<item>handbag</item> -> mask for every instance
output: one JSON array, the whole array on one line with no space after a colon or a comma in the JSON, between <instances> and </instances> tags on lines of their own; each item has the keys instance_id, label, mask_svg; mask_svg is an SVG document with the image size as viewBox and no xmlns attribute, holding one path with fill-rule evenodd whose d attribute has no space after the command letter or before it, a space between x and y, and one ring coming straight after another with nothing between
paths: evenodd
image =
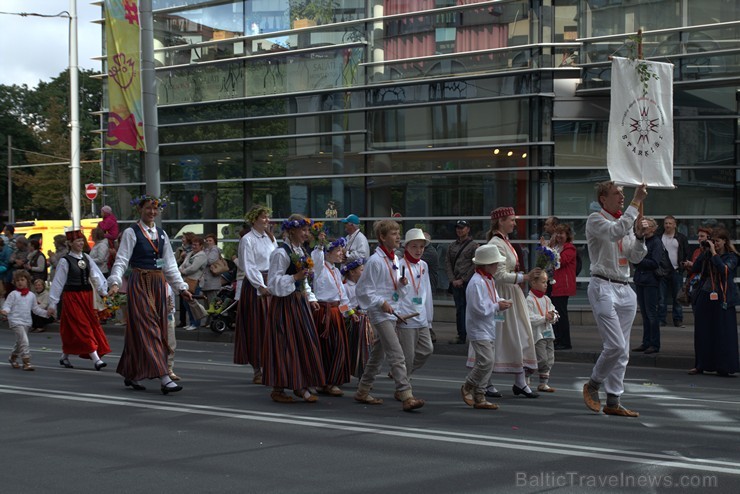
<instances>
[{"instance_id":1,"label":"handbag","mask_svg":"<svg viewBox=\"0 0 740 494\"><path fill-rule=\"evenodd\" d=\"M197 279L189 278L185 278L184 280L188 285L188 289L187 289L189 292L194 294L196 290L198 285L198 281Z\"/></svg>"},{"instance_id":2,"label":"handbag","mask_svg":"<svg viewBox=\"0 0 740 494\"><path fill-rule=\"evenodd\" d=\"M221 257L210 265L209 268L210 272L215 276L229 271L229 267L227 261Z\"/></svg>"}]
</instances>

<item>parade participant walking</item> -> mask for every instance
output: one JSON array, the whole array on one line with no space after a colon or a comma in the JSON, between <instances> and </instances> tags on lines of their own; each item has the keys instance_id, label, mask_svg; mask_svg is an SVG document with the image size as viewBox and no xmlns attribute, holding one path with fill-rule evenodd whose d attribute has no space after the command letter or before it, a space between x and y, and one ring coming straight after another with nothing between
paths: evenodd
<instances>
[{"instance_id":1,"label":"parade participant walking","mask_svg":"<svg viewBox=\"0 0 740 494\"><path fill-rule=\"evenodd\" d=\"M82 253L87 240L81 230L73 228L65 232L70 252L59 260L55 276L51 286L47 311L48 316L55 316L58 301L63 300L64 313L60 320L60 335L62 342L62 353L59 364L67 368L73 367L69 360L69 355L78 355L82 358L90 358L96 370L100 370L108 365L100 358L111 352L106 336L100 324L98 314L94 307L93 296L93 283L97 287L99 295L104 296L108 288L106 280L95 263L88 254Z\"/></svg>"},{"instance_id":2,"label":"parade participant walking","mask_svg":"<svg viewBox=\"0 0 740 494\"><path fill-rule=\"evenodd\" d=\"M379 245L366 264L363 273L358 282L356 292L360 305L366 308L377 338L373 345L369 359L359 383L355 397L356 401L372 405L382 404L383 400L375 398L369 394L384 357L391 367L391 375L395 382L396 391L394 395L401 402L404 412L420 408L426 403L422 400L415 398L408 377L403 351L396 331L399 314L399 299L406 295L408 279L401 280L399 262L394 252L400 245L400 225L393 220L382 220L375 223L374 232L379 241Z\"/></svg>"},{"instance_id":3,"label":"parade participant walking","mask_svg":"<svg viewBox=\"0 0 740 494\"><path fill-rule=\"evenodd\" d=\"M406 278L409 282L409 289L408 296L399 299L399 314L409 314L418 313L397 326L397 335L403 351L407 373L409 376L424 365L433 352L434 348L431 337L431 331L433 319L433 299L428 264L421 259L426 246L429 242L421 229L413 228L406 231L404 257L400 262L402 278Z\"/></svg>"},{"instance_id":4,"label":"parade participant walking","mask_svg":"<svg viewBox=\"0 0 740 494\"><path fill-rule=\"evenodd\" d=\"M639 413L621 406L620 398L624 391L624 376L629 357L629 346L631 329L636 313L636 294L628 284L629 272L629 263L638 264L647 253L643 235L648 225L644 219L638 218L640 206L647 195L647 186L644 184L636 188L634 196L629 206L623 213L624 195L622 187L611 181L598 183L596 190L597 199L602 209L590 215L586 225L586 236L591 264L591 277L588 289L588 297L602 342L603 348L593 369L589 380L583 387L584 402L589 409L597 413L602 409L598 391L603 384L608 397L603 412L608 415L638 417Z\"/></svg>"},{"instance_id":5,"label":"parade participant walking","mask_svg":"<svg viewBox=\"0 0 740 494\"><path fill-rule=\"evenodd\" d=\"M333 396L344 396L340 386L350 381L350 360L349 347L344 317L358 319L350 305L346 290L341 278L341 273L336 266L344 260L343 248L346 240L341 237L327 245L325 250L318 246L311 254L314 266L314 274L313 290L320 308L313 313L318 333L326 385L319 388L319 392ZM319 236L320 243L326 241L323 231Z\"/></svg>"},{"instance_id":6,"label":"parade participant walking","mask_svg":"<svg viewBox=\"0 0 740 494\"><path fill-rule=\"evenodd\" d=\"M270 256L277 247L277 243L272 233L270 220L271 210L265 206L255 204L245 216L252 229L240 238L238 250L238 266L245 274L238 303L236 325L234 340L234 363L242 365L251 364L253 369L253 383L262 385L262 353L264 340L269 324L270 291L267 286L267 276L270 264Z\"/></svg>"},{"instance_id":7,"label":"parade participant walking","mask_svg":"<svg viewBox=\"0 0 740 494\"><path fill-rule=\"evenodd\" d=\"M548 275L544 270L537 275L531 277L529 281L530 290L526 298L533 334L538 364L539 384L537 389L541 392L553 392L556 390L549 386L550 373L555 361L554 333L553 324L557 322L559 315L552 301L546 294L548 283Z\"/></svg>"},{"instance_id":8,"label":"parade participant walking","mask_svg":"<svg viewBox=\"0 0 740 494\"><path fill-rule=\"evenodd\" d=\"M29 288L31 281L31 275L26 270L19 270L14 273L13 283L17 288L6 297L0 314L7 317L10 329L14 332L16 339L9 361L12 367L16 369L21 367L17 361L18 355L22 359L22 368L26 371L32 371L36 369L30 363L31 356L28 335L32 322L32 315L44 317L47 312L37 304L36 296Z\"/></svg>"},{"instance_id":9,"label":"parade participant walking","mask_svg":"<svg viewBox=\"0 0 740 494\"><path fill-rule=\"evenodd\" d=\"M138 391L147 389L138 381L145 379L160 378L162 394L179 391L183 388L170 379L167 361L169 350L167 339L167 282L187 300L193 299L179 273L167 233L155 226L155 219L166 205L163 199L146 194L132 200L132 204L141 218L122 233L117 256L108 280L110 285L109 295L116 295L121 284L124 271L130 266L132 270L128 282L128 294L126 329L124 339L124 346L116 372L124 377L124 385Z\"/></svg>"},{"instance_id":10,"label":"parade participant walking","mask_svg":"<svg viewBox=\"0 0 740 494\"><path fill-rule=\"evenodd\" d=\"M324 386L325 381L317 332L311 310L318 310L319 306L308 282L313 263L302 247L308 238L311 221L298 214L294 214L282 223L282 230L287 233L287 240L271 253L267 281L267 287L272 295L269 309L271 328L265 335L263 351L263 384L272 387L271 397L275 402L286 403L293 402L293 398L285 393L284 388L293 389L295 395L310 403L316 402L318 398L309 392L308 388Z\"/></svg>"},{"instance_id":11,"label":"parade participant walking","mask_svg":"<svg viewBox=\"0 0 740 494\"><path fill-rule=\"evenodd\" d=\"M475 250L473 261L476 266L475 272L466 289L468 302L466 311L468 335L475 359L475 363L461 389L463 400L466 404L477 409L497 409L498 405L488 402L485 397L485 389L490 379L493 369L497 328L502 317L501 313L512 306L511 301L502 299L497 292L494 277L500 263L506 260L495 245L484 245Z\"/></svg>"},{"instance_id":12,"label":"parade participant walking","mask_svg":"<svg viewBox=\"0 0 740 494\"><path fill-rule=\"evenodd\" d=\"M515 210L511 207L499 207L491 212L491 228L488 234L489 244L497 247L505 260L499 263L494 278L497 284L497 289L501 297L512 302L512 307L499 327L500 330L497 335L494 367L493 371L497 373L506 373L515 375L512 390L515 396L522 395L528 398L538 398L538 393L531 390L526 381L526 377L537 369L537 360L534 340L525 298L520 283L527 282L542 271L538 267L527 273L523 272L520 258L509 238L516 226ZM496 396L497 392L491 383L488 390L490 396Z\"/></svg>"},{"instance_id":13,"label":"parade participant walking","mask_svg":"<svg viewBox=\"0 0 740 494\"><path fill-rule=\"evenodd\" d=\"M355 312L357 319L352 318L348 319L348 339L350 351L350 372L352 376L360 378L364 372L364 368L368 360L375 336L367 315L367 311L361 308L356 293L356 285L363 273L365 260L357 259L342 266L341 272L344 277L345 288L350 306Z\"/></svg>"}]
</instances>

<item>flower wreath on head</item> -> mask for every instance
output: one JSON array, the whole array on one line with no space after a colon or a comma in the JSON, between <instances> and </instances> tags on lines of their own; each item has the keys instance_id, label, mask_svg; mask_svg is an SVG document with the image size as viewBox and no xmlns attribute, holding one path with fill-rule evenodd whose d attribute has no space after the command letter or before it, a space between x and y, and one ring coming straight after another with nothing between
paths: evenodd
<instances>
[{"instance_id":1,"label":"flower wreath on head","mask_svg":"<svg viewBox=\"0 0 740 494\"><path fill-rule=\"evenodd\" d=\"M346 246L346 241L344 237L340 237L335 240L327 245L325 250L328 252L338 247L342 247L342 248Z\"/></svg>"},{"instance_id":2,"label":"flower wreath on head","mask_svg":"<svg viewBox=\"0 0 740 494\"><path fill-rule=\"evenodd\" d=\"M254 206L245 216L245 220L249 222L252 226L256 222L259 216L264 213L268 216L268 217L272 215L272 209L265 206Z\"/></svg>"},{"instance_id":3,"label":"flower wreath on head","mask_svg":"<svg viewBox=\"0 0 740 494\"><path fill-rule=\"evenodd\" d=\"M364 258L360 258L352 261L348 263L341 267L340 272L344 275L348 274L348 273L356 268L365 264L365 260Z\"/></svg>"},{"instance_id":4,"label":"flower wreath on head","mask_svg":"<svg viewBox=\"0 0 740 494\"><path fill-rule=\"evenodd\" d=\"M295 219L293 220L283 220L281 227L284 232L285 231L297 228L301 228L305 226L312 226L312 221L308 218L304 218L300 220Z\"/></svg>"},{"instance_id":5,"label":"flower wreath on head","mask_svg":"<svg viewBox=\"0 0 740 494\"><path fill-rule=\"evenodd\" d=\"M135 207L139 207L143 202L150 201L154 204L154 206L161 210L165 209L168 204L168 199L165 197L156 197L150 194L144 194L140 196L131 200L130 202L131 206Z\"/></svg>"}]
</instances>

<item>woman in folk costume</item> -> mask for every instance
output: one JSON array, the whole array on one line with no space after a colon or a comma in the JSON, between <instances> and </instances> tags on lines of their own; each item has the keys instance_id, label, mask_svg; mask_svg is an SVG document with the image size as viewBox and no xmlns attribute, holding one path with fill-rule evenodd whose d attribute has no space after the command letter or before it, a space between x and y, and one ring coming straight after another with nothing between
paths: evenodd
<instances>
[{"instance_id":1,"label":"woman in folk costume","mask_svg":"<svg viewBox=\"0 0 740 494\"><path fill-rule=\"evenodd\" d=\"M319 310L314 312L314 318L320 338L321 353L326 381L326 386L319 388L319 392L333 396L343 396L344 392L338 387L350 381L350 363L348 339L344 318L349 317L358 320L350 304L340 272L336 265L341 263L344 258L343 249L346 243L344 238L339 238L326 246L326 251L318 246L312 253L315 274L313 286L313 290L320 306ZM319 237L319 241L324 241L326 235L322 232Z\"/></svg>"},{"instance_id":2,"label":"woman in folk costume","mask_svg":"<svg viewBox=\"0 0 740 494\"><path fill-rule=\"evenodd\" d=\"M538 367L532 330L526 301L522 290L519 285L540 272L541 268L536 268L529 273L521 272L521 262L514 247L509 240L509 236L516 227L515 210L511 207L500 207L491 212L491 229L488 234L489 244L495 245L505 258L505 262L500 262L494 276L498 293L501 298L512 302L513 306L506 313L497 333L494 366L494 372L514 374L515 378L512 388L514 395L522 395L528 398L536 398L539 394L532 391L527 384L525 375L534 372ZM489 391L490 395L496 394Z\"/></svg>"},{"instance_id":3,"label":"woman in folk costume","mask_svg":"<svg viewBox=\"0 0 740 494\"><path fill-rule=\"evenodd\" d=\"M117 293L125 270L130 266L132 271L128 281L127 318L123 349L116 372L124 377L124 385L139 391L146 390L139 380L160 378L161 390L164 395L183 389L169 377L167 357L169 352L167 337L168 326L167 311L167 282L186 300L193 300L187 286L180 275L167 234L155 225L155 219L166 205L165 200L147 194L134 199L131 203L140 215L140 220L122 232L116 259L108 279L110 296Z\"/></svg>"},{"instance_id":4,"label":"woman in folk costume","mask_svg":"<svg viewBox=\"0 0 740 494\"><path fill-rule=\"evenodd\" d=\"M265 206L254 205L245 217L251 226L251 230L241 237L238 249L238 267L246 274L241 283L234 339L234 363L243 365L251 364L254 370L253 383L262 385L262 354L264 338L269 323L268 316L270 301L270 292L267 286L267 278L271 254L278 246L271 229L270 220L271 210Z\"/></svg>"},{"instance_id":5,"label":"woman in folk costume","mask_svg":"<svg viewBox=\"0 0 740 494\"><path fill-rule=\"evenodd\" d=\"M60 335L62 342L62 353L59 364L69 369L73 367L69 360L69 355L78 355L82 358L91 358L97 371L108 365L100 358L111 351L93 302L93 281L103 297L108 289L106 280L96 264L83 250L86 240L81 230L72 229L65 232L70 251L59 260L49 296L49 305L47 309L49 316L55 316L58 302L63 300L64 314L60 321Z\"/></svg>"},{"instance_id":6,"label":"woman in folk costume","mask_svg":"<svg viewBox=\"0 0 740 494\"><path fill-rule=\"evenodd\" d=\"M284 392L285 388L294 389L294 394L307 402L317 402L317 397L309 392L308 388L326 385L321 358L319 340L311 310L318 310L319 306L308 282L313 262L301 247L308 238L311 221L295 213L282 223L282 228L287 234L287 240L271 253L268 274L268 288L272 296L269 310L271 327L265 336L263 356L263 384L272 387L271 399L281 403L290 403L294 399Z\"/></svg>"},{"instance_id":7,"label":"woman in folk costume","mask_svg":"<svg viewBox=\"0 0 740 494\"><path fill-rule=\"evenodd\" d=\"M363 373L365 365L368 361L374 338L373 330L366 311L360 307L356 293L356 285L362 274L364 267L365 259L360 258L345 264L340 268L345 280L344 284L349 302L349 307L353 309L357 318L351 318L347 320L348 341L350 352L350 374L355 377L360 378Z\"/></svg>"}]
</instances>

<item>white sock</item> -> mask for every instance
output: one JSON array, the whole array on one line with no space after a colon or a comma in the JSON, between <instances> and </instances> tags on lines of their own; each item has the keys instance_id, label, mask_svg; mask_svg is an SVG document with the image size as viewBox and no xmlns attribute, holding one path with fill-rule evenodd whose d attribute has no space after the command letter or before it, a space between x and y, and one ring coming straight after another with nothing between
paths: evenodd
<instances>
[{"instance_id":1,"label":"white sock","mask_svg":"<svg viewBox=\"0 0 740 494\"><path fill-rule=\"evenodd\" d=\"M68 354L64 353L61 356L61 360L68 360Z\"/></svg>"},{"instance_id":2,"label":"white sock","mask_svg":"<svg viewBox=\"0 0 740 494\"><path fill-rule=\"evenodd\" d=\"M485 391L492 393L494 393L498 392L497 388L494 385L490 384L486 387Z\"/></svg>"},{"instance_id":3,"label":"white sock","mask_svg":"<svg viewBox=\"0 0 740 494\"><path fill-rule=\"evenodd\" d=\"M161 383L163 386L168 387L176 387L177 385L174 381L173 382L169 376L170 375L164 375L160 377Z\"/></svg>"},{"instance_id":4,"label":"white sock","mask_svg":"<svg viewBox=\"0 0 740 494\"><path fill-rule=\"evenodd\" d=\"M99 356L98 355L97 351L92 351L94 352L89 353L89 355L94 364L101 360Z\"/></svg>"},{"instance_id":5,"label":"white sock","mask_svg":"<svg viewBox=\"0 0 740 494\"><path fill-rule=\"evenodd\" d=\"M522 389L526 392L531 392L531 390L526 382L525 375L524 371L519 373L515 374L515 384L518 388Z\"/></svg>"}]
</instances>

